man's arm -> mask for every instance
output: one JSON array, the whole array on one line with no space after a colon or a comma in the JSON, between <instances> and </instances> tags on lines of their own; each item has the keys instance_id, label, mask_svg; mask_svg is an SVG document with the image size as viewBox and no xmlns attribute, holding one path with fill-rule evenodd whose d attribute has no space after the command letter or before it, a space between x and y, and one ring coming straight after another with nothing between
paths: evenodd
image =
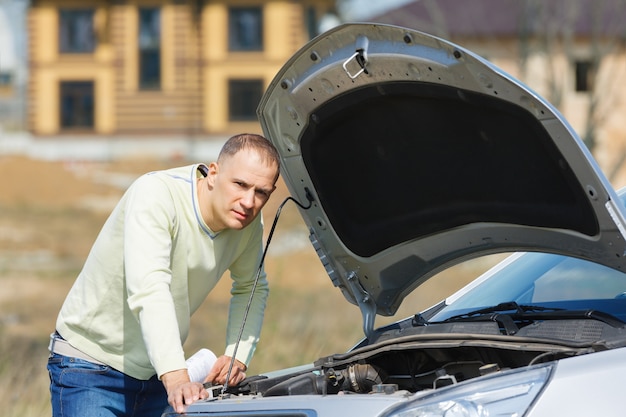
<instances>
[{"instance_id":1,"label":"man's arm","mask_svg":"<svg viewBox=\"0 0 626 417\"><path fill-rule=\"evenodd\" d=\"M128 306L140 325L142 338L151 363L158 375L186 368L184 353L182 346L180 330L172 288L174 288L171 254L172 250L172 237L175 226L176 212L168 188L155 174L139 178L127 204L125 216L124 243L125 271Z\"/></svg>"}]
</instances>

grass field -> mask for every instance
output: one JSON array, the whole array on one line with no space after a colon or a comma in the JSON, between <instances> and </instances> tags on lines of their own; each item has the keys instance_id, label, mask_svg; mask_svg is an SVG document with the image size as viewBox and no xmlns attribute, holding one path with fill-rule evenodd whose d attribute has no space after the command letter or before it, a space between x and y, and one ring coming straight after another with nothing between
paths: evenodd
<instances>
[{"instance_id":1,"label":"grass field","mask_svg":"<svg viewBox=\"0 0 626 417\"><path fill-rule=\"evenodd\" d=\"M50 415L48 379L46 368L48 335L53 330L57 312L108 213L131 180L143 172L180 165L187 162L134 160L111 163L79 162L48 162L19 157L0 157L0 252L0 403L4 404L3 417L37 417ZM266 266L271 288L261 340L249 370L249 375L269 370L310 362L321 356L347 350L362 336L361 317L358 308L348 303L329 280L308 241L306 230L294 205L290 203L284 207L266 259ZM191 334L185 346L188 356L204 346L219 354L223 351L229 284L226 278L219 284L193 318ZM482 262L459 266L424 285L418 295L410 295L394 318L378 318L376 324L381 325L409 315L430 305L466 282L490 264ZM277 207L288 194L281 183L264 212L266 225L271 226Z\"/></svg>"}]
</instances>

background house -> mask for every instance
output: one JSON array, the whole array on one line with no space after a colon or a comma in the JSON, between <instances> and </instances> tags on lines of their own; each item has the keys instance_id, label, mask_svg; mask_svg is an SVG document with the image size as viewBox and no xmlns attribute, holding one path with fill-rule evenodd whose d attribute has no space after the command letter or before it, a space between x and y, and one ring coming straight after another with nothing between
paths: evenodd
<instances>
[{"instance_id":1,"label":"background house","mask_svg":"<svg viewBox=\"0 0 626 417\"><path fill-rule=\"evenodd\" d=\"M259 131L255 110L261 95L283 63L304 43L317 34L320 20L335 7L332 0L283 1L279 0L107 0L84 2L74 0L32 0L28 14L29 61L29 131L40 136L79 134L110 135L229 135L238 131Z\"/></svg>"},{"instance_id":2,"label":"background house","mask_svg":"<svg viewBox=\"0 0 626 417\"><path fill-rule=\"evenodd\" d=\"M199 138L224 138L237 131L259 131L255 111L258 100L280 67L305 41L342 20L364 20L410 27L449 39L479 54L528 84L555 105L567 118L616 185L626 184L626 127L620 118L626 107L626 61L624 49L626 42L626 0L424 0L396 0L385 2L386 12L373 16L363 11L367 8L382 10L366 0L99 0L88 2L73 0L0 0L0 4L17 3L28 4L28 81L27 112L23 124L39 142L38 152L42 153L44 139L75 137L83 144L90 140L129 144L129 138ZM14 94L20 89L0 87L0 107L2 92ZM340 19L328 19L338 11Z\"/></svg>"}]
</instances>

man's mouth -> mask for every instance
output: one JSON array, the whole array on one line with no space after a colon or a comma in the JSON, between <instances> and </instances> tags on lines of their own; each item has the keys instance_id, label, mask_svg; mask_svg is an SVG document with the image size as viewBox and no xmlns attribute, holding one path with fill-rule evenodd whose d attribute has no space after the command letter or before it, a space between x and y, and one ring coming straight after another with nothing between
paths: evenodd
<instances>
[{"instance_id":1,"label":"man's mouth","mask_svg":"<svg viewBox=\"0 0 626 417\"><path fill-rule=\"evenodd\" d=\"M233 210L233 213L234 211L236 217L240 220L246 220L249 216L246 212L237 210Z\"/></svg>"}]
</instances>

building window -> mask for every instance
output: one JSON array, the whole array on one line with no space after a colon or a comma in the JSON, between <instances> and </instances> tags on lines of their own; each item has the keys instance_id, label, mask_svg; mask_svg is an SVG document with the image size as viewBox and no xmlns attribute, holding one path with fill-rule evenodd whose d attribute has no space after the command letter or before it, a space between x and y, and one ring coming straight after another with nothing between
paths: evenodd
<instances>
[{"instance_id":1,"label":"building window","mask_svg":"<svg viewBox=\"0 0 626 417\"><path fill-rule=\"evenodd\" d=\"M61 127L65 129L80 128L94 128L94 83L91 81L68 81L60 83L60 107Z\"/></svg>"},{"instance_id":2,"label":"building window","mask_svg":"<svg viewBox=\"0 0 626 417\"><path fill-rule=\"evenodd\" d=\"M318 35L319 26L319 22L317 18L317 14L316 10L314 6L307 6L305 13L305 21L309 39L313 39L314 37Z\"/></svg>"},{"instance_id":3,"label":"building window","mask_svg":"<svg viewBox=\"0 0 626 417\"><path fill-rule=\"evenodd\" d=\"M263 84L262 80L229 80L229 117L230 121L257 121L256 109L261 99L263 89Z\"/></svg>"},{"instance_id":4,"label":"building window","mask_svg":"<svg viewBox=\"0 0 626 417\"><path fill-rule=\"evenodd\" d=\"M96 43L94 31L94 9L59 9L59 48L61 53L93 53Z\"/></svg>"},{"instance_id":5,"label":"building window","mask_svg":"<svg viewBox=\"0 0 626 417\"><path fill-rule=\"evenodd\" d=\"M595 67L591 61L576 61L575 64L575 90L578 92L588 92L593 90L594 85Z\"/></svg>"},{"instance_id":6,"label":"building window","mask_svg":"<svg viewBox=\"0 0 626 417\"><path fill-rule=\"evenodd\" d=\"M160 9L156 8L139 8L139 37L138 41L139 51L139 85L141 89L160 89L161 85L161 42L160 19Z\"/></svg>"},{"instance_id":7,"label":"building window","mask_svg":"<svg viewBox=\"0 0 626 417\"><path fill-rule=\"evenodd\" d=\"M0 71L0 87L12 85L13 81L13 75L11 72L5 71Z\"/></svg>"},{"instance_id":8,"label":"building window","mask_svg":"<svg viewBox=\"0 0 626 417\"><path fill-rule=\"evenodd\" d=\"M263 19L261 7L231 7L229 10L229 51L261 51L263 48Z\"/></svg>"}]
</instances>

